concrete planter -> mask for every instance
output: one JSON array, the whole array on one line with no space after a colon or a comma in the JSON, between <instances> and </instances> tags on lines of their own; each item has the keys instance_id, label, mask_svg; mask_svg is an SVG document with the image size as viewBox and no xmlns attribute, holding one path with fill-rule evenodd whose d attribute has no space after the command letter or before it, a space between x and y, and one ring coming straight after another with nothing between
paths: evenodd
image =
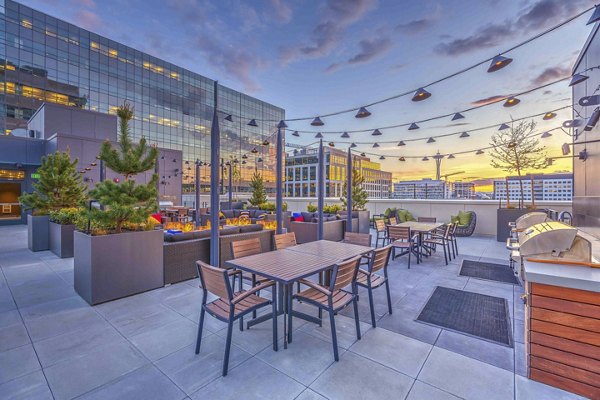
<instances>
[{"instance_id":1,"label":"concrete planter","mask_svg":"<svg viewBox=\"0 0 600 400\"><path fill-rule=\"evenodd\" d=\"M97 304L147 291L163 286L163 230L128 232L119 234L92 236L78 231L74 232L74 286L78 294L91 305Z\"/></svg>"},{"instance_id":2,"label":"concrete planter","mask_svg":"<svg viewBox=\"0 0 600 400\"><path fill-rule=\"evenodd\" d=\"M370 233L370 212L367 210L362 210L360 211L352 211L353 222L352 231L359 233ZM340 215L342 219L346 219L347 211L340 211Z\"/></svg>"},{"instance_id":3,"label":"concrete planter","mask_svg":"<svg viewBox=\"0 0 600 400\"><path fill-rule=\"evenodd\" d=\"M49 248L49 216L34 216L28 213L27 217L28 233L28 248L33 252L48 250Z\"/></svg>"},{"instance_id":4,"label":"concrete planter","mask_svg":"<svg viewBox=\"0 0 600 400\"><path fill-rule=\"evenodd\" d=\"M74 239L75 225L63 225L53 222L49 222L49 248L54 254L61 258L66 258L73 257L74 253Z\"/></svg>"},{"instance_id":5,"label":"concrete planter","mask_svg":"<svg viewBox=\"0 0 600 400\"><path fill-rule=\"evenodd\" d=\"M510 235L511 228L508 226L509 222L513 222L521 216L534 210L524 208L520 209L499 208L497 211L497 232L496 236L498 242L504 242Z\"/></svg>"}]
</instances>

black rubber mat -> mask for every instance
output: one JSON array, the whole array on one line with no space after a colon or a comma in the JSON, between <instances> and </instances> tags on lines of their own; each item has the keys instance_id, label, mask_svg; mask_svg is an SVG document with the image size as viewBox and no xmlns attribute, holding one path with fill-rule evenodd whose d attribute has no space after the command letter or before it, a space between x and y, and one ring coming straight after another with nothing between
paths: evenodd
<instances>
[{"instance_id":1,"label":"black rubber mat","mask_svg":"<svg viewBox=\"0 0 600 400\"><path fill-rule=\"evenodd\" d=\"M469 260L463 260L460 272L460 275L487 280L518 285L519 283L512 270L509 266L505 265Z\"/></svg>"},{"instance_id":2,"label":"black rubber mat","mask_svg":"<svg viewBox=\"0 0 600 400\"><path fill-rule=\"evenodd\" d=\"M510 318L507 301L502 298L437 286L416 320L483 339L510 347L513 346Z\"/></svg>"}]
</instances>

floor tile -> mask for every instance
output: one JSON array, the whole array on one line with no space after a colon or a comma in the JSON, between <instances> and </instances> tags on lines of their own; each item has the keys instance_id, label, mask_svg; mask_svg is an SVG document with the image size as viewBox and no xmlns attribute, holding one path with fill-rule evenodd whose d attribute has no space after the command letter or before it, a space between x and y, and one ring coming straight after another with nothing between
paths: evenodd
<instances>
[{"instance_id":1,"label":"floor tile","mask_svg":"<svg viewBox=\"0 0 600 400\"><path fill-rule=\"evenodd\" d=\"M0 385L0 398L7 400L52 400L53 398L42 371L38 371L22 376Z\"/></svg>"},{"instance_id":2,"label":"floor tile","mask_svg":"<svg viewBox=\"0 0 600 400\"><path fill-rule=\"evenodd\" d=\"M335 321L338 345L341 348L348 348L357 341L356 327L354 318L347 317L339 314L335 316ZM312 323L307 323L299 329L328 342L331 342L331 329L328 315L324 311L322 327ZM361 334L365 334L371 327L371 325L360 321L360 326Z\"/></svg>"},{"instance_id":3,"label":"floor tile","mask_svg":"<svg viewBox=\"0 0 600 400\"><path fill-rule=\"evenodd\" d=\"M185 398L187 396L162 373L155 366L147 365L125 375L117 379L78 398L81 400L103 400L107 399L148 400L159 400L163 399L176 400Z\"/></svg>"},{"instance_id":4,"label":"floor tile","mask_svg":"<svg viewBox=\"0 0 600 400\"><path fill-rule=\"evenodd\" d=\"M279 341L279 351L275 352L270 346L257 354L258 358L303 384L308 386L328 367L334 362L332 344L299 330L295 335L293 343L289 344L287 349L283 349L283 340ZM345 352L341 348L340 353Z\"/></svg>"},{"instance_id":5,"label":"floor tile","mask_svg":"<svg viewBox=\"0 0 600 400\"><path fill-rule=\"evenodd\" d=\"M11 325L0 328L0 352L3 351L22 346L26 344L30 343L29 336L25 327L20 321Z\"/></svg>"},{"instance_id":6,"label":"floor tile","mask_svg":"<svg viewBox=\"0 0 600 400\"><path fill-rule=\"evenodd\" d=\"M130 340L146 357L153 361L157 360L174 352L191 344L195 344L198 326L185 318L182 318L173 322L155 329L149 330L131 337ZM206 332L202 336L210 335L210 333Z\"/></svg>"},{"instance_id":7,"label":"floor tile","mask_svg":"<svg viewBox=\"0 0 600 400\"><path fill-rule=\"evenodd\" d=\"M564 400L582 400L584 398L569 392L564 391L560 389L527 379L527 378L517 375L515 378L515 384L516 386L515 391L516 393L515 400L536 400L541 399Z\"/></svg>"},{"instance_id":8,"label":"floor tile","mask_svg":"<svg viewBox=\"0 0 600 400\"><path fill-rule=\"evenodd\" d=\"M429 344L434 344L438 337L442 329L433 326L415 321L415 319L418 315L418 312L408 312L395 306L393 314L384 316L378 323L378 327L416 339Z\"/></svg>"},{"instance_id":9,"label":"floor tile","mask_svg":"<svg viewBox=\"0 0 600 400\"><path fill-rule=\"evenodd\" d=\"M108 326L108 323L95 312L91 307L60 312L31 320L26 320L25 323L33 341L35 342L62 334L79 331L83 331L100 326Z\"/></svg>"},{"instance_id":10,"label":"floor tile","mask_svg":"<svg viewBox=\"0 0 600 400\"><path fill-rule=\"evenodd\" d=\"M230 371L227 377L220 377L195 393L191 396L193 400L216 399L228 399L237 400L241 398L250 400L253 399L295 399L305 388L305 387L284 374L273 368L264 362L254 357L243 363Z\"/></svg>"},{"instance_id":11,"label":"floor tile","mask_svg":"<svg viewBox=\"0 0 600 400\"><path fill-rule=\"evenodd\" d=\"M329 399L351 400L356 399L403 399L408 394L414 379L383 366L370 360L350 352L346 352L340 357L340 361L335 363L322 374L310 387L313 390Z\"/></svg>"},{"instance_id":12,"label":"floor tile","mask_svg":"<svg viewBox=\"0 0 600 400\"><path fill-rule=\"evenodd\" d=\"M432 346L423 342L381 328L370 329L360 340L356 342L349 350L362 356L370 359L409 376L416 378L430 351Z\"/></svg>"},{"instance_id":13,"label":"floor tile","mask_svg":"<svg viewBox=\"0 0 600 400\"><path fill-rule=\"evenodd\" d=\"M140 367L149 361L131 345L122 341L97 348L95 352L89 353L84 356L52 365L44 370L47 379L54 395L57 400L68 399L78 396L107 383Z\"/></svg>"},{"instance_id":14,"label":"floor tile","mask_svg":"<svg viewBox=\"0 0 600 400\"><path fill-rule=\"evenodd\" d=\"M439 347L486 363L512 372L514 369L514 350L511 348L452 331L443 330L435 345Z\"/></svg>"},{"instance_id":15,"label":"floor tile","mask_svg":"<svg viewBox=\"0 0 600 400\"><path fill-rule=\"evenodd\" d=\"M35 342L34 346L41 364L45 368L60 362L84 356L95 351L102 346L118 343L124 343L125 340L114 328L107 324L92 326L82 331L78 330Z\"/></svg>"},{"instance_id":16,"label":"floor tile","mask_svg":"<svg viewBox=\"0 0 600 400\"><path fill-rule=\"evenodd\" d=\"M508 371L440 348L435 346L417 378L419 380L462 398L469 399L505 400L513 398L514 388L514 374Z\"/></svg>"},{"instance_id":17,"label":"floor tile","mask_svg":"<svg viewBox=\"0 0 600 400\"><path fill-rule=\"evenodd\" d=\"M23 346L5 351L0 353L0 384L30 373L41 369L41 368L34 350L35 349L29 344Z\"/></svg>"},{"instance_id":18,"label":"floor tile","mask_svg":"<svg viewBox=\"0 0 600 400\"><path fill-rule=\"evenodd\" d=\"M187 394L190 395L216 378L221 377L225 345L225 341L216 335L209 335L202 343L200 354L195 355L195 345L188 346L157 361L155 365L173 381L179 387ZM230 370L252 356L232 343L229 364Z\"/></svg>"},{"instance_id":19,"label":"floor tile","mask_svg":"<svg viewBox=\"0 0 600 400\"><path fill-rule=\"evenodd\" d=\"M406 400L460 400L460 398L427 384L423 382L416 380Z\"/></svg>"}]
</instances>

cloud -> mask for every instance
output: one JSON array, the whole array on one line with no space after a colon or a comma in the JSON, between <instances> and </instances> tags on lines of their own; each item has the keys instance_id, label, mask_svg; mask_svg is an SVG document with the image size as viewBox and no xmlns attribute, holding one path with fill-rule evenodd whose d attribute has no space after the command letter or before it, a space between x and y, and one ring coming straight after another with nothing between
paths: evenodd
<instances>
[{"instance_id":1,"label":"cloud","mask_svg":"<svg viewBox=\"0 0 600 400\"><path fill-rule=\"evenodd\" d=\"M278 23L286 23L290 21L292 16L292 10L290 6L286 4L284 0L270 0L270 4L272 9L272 11L276 18Z\"/></svg>"},{"instance_id":2,"label":"cloud","mask_svg":"<svg viewBox=\"0 0 600 400\"><path fill-rule=\"evenodd\" d=\"M386 53L391 48L392 42L389 37L377 37L377 38L361 40L359 43L360 51L349 59L348 62L350 64L355 64L366 63Z\"/></svg>"},{"instance_id":3,"label":"cloud","mask_svg":"<svg viewBox=\"0 0 600 400\"><path fill-rule=\"evenodd\" d=\"M479 106L489 104L500 101L501 100L507 97L506 95L495 95L489 97L473 101L473 102L470 103L475 106Z\"/></svg>"},{"instance_id":4,"label":"cloud","mask_svg":"<svg viewBox=\"0 0 600 400\"><path fill-rule=\"evenodd\" d=\"M508 37L512 37L514 33L510 23L503 24L492 24L480 29L479 31L472 35L461 39L455 39L449 42L439 44L436 49L443 54L451 56L455 56L481 49L487 48L499 45Z\"/></svg>"},{"instance_id":5,"label":"cloud","mask_svg":"<svg viewBox=\"0 0 600 400\"><path fill-rule=\"evenodd\" d=\"M540 86L550 82L558 80L566 77L570 75L570 69L566 67L558 66L554 66L556 67L551 67L547 68L543 71L536 77L532 80L532 84L536 86Z\"/></svg>"},{"instance_id":6,"label":"cloud","mask_svg":"<svg viewBox=\"0 0 600 400\"><path fill-rule=\"evenodd\" d=\"M96 31L104 25L101 18L93 12L88 10L80 10L76 13L75 18L78 24L82 26L82 27L91 31Z\"/></svg>"},{"instance_id":7,"label":"cloud","mask_svg":"<svg viewBox=\"0 0 600 400\"><path fill-rule=\"evenodd\" d=\"M391 66L390 65L390 70L398 70L406 67L407 64L401 63L397 63L399 64L395 64Z\"/></svg>"},{"instance_id":8,"label":"cloud","mask_svg":"<svg viewBox=\"0 0 600 400\"><path fill-rule=\"evenodd\" d=\"M396 31L406 35L412 36L417 35L423 32L432 26L438 20L441 15L441 7L439 3L435 10L430 17L423 18L419 19L415 19L405 23L398 24L395 28Z\"/></svg>"},{"instance_id":9,"label":"cloud","mask_svg":"<svg viewBox=\"0 0 600 400\"><path fill-rule=\"evenodd\" d=\"M376 6L378 0L328 0L321 11L321 17L318 23L312 30L310 36L310 40L297 44L284 47L280 51L280 60L284 65L295 61L302 58L319 58L330 54L338 45L341 41L345 30L351 25L359 20L370 10Z\"/></svg>"},{"instance_id":10,"label":"cloud","mask_svg":"<svg viewBox=\"0 0 600 400\"><path fill-rule=\"evenodd\" d=\"M339 63L331 63L323 72L330 73L337 71L339 68L340 70L341 64Z\"/></svg>"},{"instance_id":11,"label":"cloud","mask_svg":"<svg viewBox=\"0 0 600 400\"><path fill-rule=\"evenodd\" d=\"M454 39L437 45L436 49L443 54L450 56L456 56L491 47L497 46L518 35L526 34L532 31L538 31L555 25L561 21L566 17L574 15L584 5L588 5L593 4L588 0L538 0L530 6L519 12L520 17L513 20L506 20L501 23L491 24L481 27L471 35L466 37Z\"/></svg>"}]
</instances>

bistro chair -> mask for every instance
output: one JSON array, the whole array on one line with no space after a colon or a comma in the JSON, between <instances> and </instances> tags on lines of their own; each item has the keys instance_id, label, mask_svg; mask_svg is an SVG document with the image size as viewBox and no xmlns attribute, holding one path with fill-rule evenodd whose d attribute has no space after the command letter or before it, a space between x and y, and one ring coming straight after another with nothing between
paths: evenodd
<instances>
[{"instance_id":1,"label":"bistro chair","mask_svg":"<svg viewBox=\"0 0 600 400\"><path fill-rule=\"evenodd\" d=\"M373 250L369 262L367 270L359 269L356 282L358 286L366 288L368 292L369 301L372 325L375 329L376 325L373 297L372 290L380 287L385 284L386 290L389 314L392 314L392 307L387 268L389 263L390 254L392 249L392 244L384 247ZM383 270L383 275L377 274L376 272L380 271Z\"/></svg>"},{"instance_id":2,"label":"bistro chair","mask_svg":"<svg viewBox=\"0 0 600 400\"><path fill-rule=\"evenodd\" d=\"M449 238L451 228L451 224L447 224L444 229L444 233L441 235L436 233L432 233L430 237L423 240L425 245L432 245L427 247L431 249L436 250L438 245L443 246L445 260L445 264L448 265L449 260L452 260L450 250L451 242Z\"/></svg>"},{"instance_id":3,"label":"bistro chair","mask_svg":"<svg viewBox=\"0 0 600 400\"><path fill-rule=\"evenodd\" d=\"M384 246L389 240L387 234L387 228L384 220L376 220L375 222L376 238L376 243L375 247L379 247L378 246L380 240Z\"/></svg>"},{"instance_id":4,"label":"bistro chair","mask_svg":"<svg viewBox=\"0 0 600 400\"><path fill-rule=\"evenodd\" d=\"M402 256L408 254L408 269L410 269L411 261L411 254L415 251L418 264L420 260L419 253L417 235L412 235L410 227L398 226L388 226L388 232L392 247L392 260L399 256ZM396 252L399 248L399 253Z\"/></svg>"},{"instance_id":5,"label":"bistro chair","mask_svg":"<svg viewBox=\"0 0 600 400\"><path fill-rule=\"evenodd\" d=\"M456 230L458 226L458 222L453 222L455 223L450 224L451 226L449 234L448 239L450 242L452 250L453 258L455 258L458 254L457 239L456 234Z\"/></svg>"},{"instance_id":6,"label":"bistro chair","mask_svg":"<svg viewBox=\"0 0 600 400\"><path fill-rule=\"evenodd\" d=\"M232 255L234 259L259 254L263 251L262 250L261 243L259 238L253 238L231 242ZM242 274L241 273L240 277L247 280L250 280L253 287L259 284L265 283L269 279L253 274L249 277ZM256 318L256 311L253 311L253 318ZM234 284L235 282L235 276L234 278Z\"/></svg>"},{"instance_id":7,"label":"bistro chair","mask_svg":"<svg viewBox=\"0 0 600 400\"><path fill-rule=\"evenodd\" d=\"M435 223L437 222L436 217L418 217L417 220L417 222L428 223Z\"/></svg>"},{"instance_id":8,"label":"bistro chair","mask_svg":"<svg viewBox=\"0 0 600 400\"><path fill-rule=\"evenodd\" d=\"M241 275L241 271L230 271L220 268L216 268L197 260L196 264L203 294L198 330L195 354L199 354L201 345L204 317L206 312L217 319L228 324L225 352L223 364L222 375L226 376L228 372L229 355L231 346L233 323L239 319L240 331L243 331L243 319L244 315L266 306L272 305L273 331L273 349L277 352L277 317L276 302L257 296L258 291L275 285L273 281L265 282L246 291L242 289L240 283L240 290L235 292L229 280L231 273ZM207 303L208 292L217 296L217 300Z\"/></svg>"},{"instance_id":9,"label":"bistro chair","mask_svg":"<svg viewBox=\"0 0 600 400\"><path fill-rule=\"evenodd\" d=\"M395 217L391 217L390 216L388 225L395 225L399 222L397 222L397 218Z\"/></svg>"},{"instance_id":10,"label":"bistro chair","mask_svg":"<svg viewBox=\"0 0 600 400\"><path fill-rule=\"evenodd\" d=\"M371 234L364 233L360 233L346 232L344 236L344 243L354 244L357 245L370 247L371 245Z\"/></svg>"},{"instance_id":11,"label":"bistro chair","mask_svg":"<svg viewBox=\"0 0 600 400\"><path fill-rule=\"evenodd\" d=\"M358 313L358 298L356 282L360 257L358 256L334 265L329 285L321 285L317 283L303 279L300 281L309 288L293 296L299 301L316 306L319 310L321 316L321 311L329 312L334 355L335 361L339 361L335 320L334 316L340 311L351 303L353 303L357 338L361 340L360 324ZM292 321L290 317L289 322L289 330L292 331ZM290 301L290 314L292 311L292 306ZM350 290L344 289L350 285Z\"/></svg>"},{"instance_id":12,"label":"bistro chair","mask_svg":"<svg viewBox=\"0 0 600 400\"><path fill-rule=\"evenodd\" d=\"M290 232L288 233L278 234L274 235L275 247L276 250L284 249L285 248L295 246L297 245L295 233L294 232Z\"/></svg>"}]
</instances>

